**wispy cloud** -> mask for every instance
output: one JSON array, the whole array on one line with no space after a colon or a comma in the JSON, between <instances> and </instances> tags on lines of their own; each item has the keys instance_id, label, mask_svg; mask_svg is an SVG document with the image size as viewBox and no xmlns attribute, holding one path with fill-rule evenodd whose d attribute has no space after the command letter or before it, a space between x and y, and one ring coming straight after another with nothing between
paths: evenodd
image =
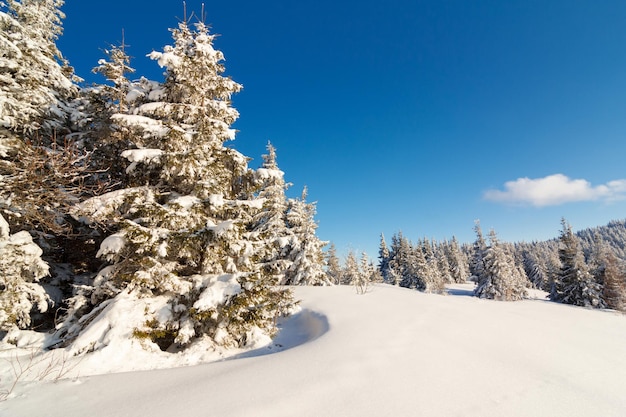
<instances>
[{"instance_id":1,"label":"wispy cloud","mask_svg":"<svg viewBox=\"0 0 626 417\"><path fill-rule=\"evenodd\" d=\"M532 179L525 177L513 181L509 181L504 184L504 190L491 189L484 192L484 198L491 201L516 204L527 204L539 207L558 205L572 202L591 201L600 201L609 202L626 198L626 179L614 180L602 185L592 186L589 181L582 179L572 179L562 174L554 174L542 178Z\"/></svg>"}]
</instances>

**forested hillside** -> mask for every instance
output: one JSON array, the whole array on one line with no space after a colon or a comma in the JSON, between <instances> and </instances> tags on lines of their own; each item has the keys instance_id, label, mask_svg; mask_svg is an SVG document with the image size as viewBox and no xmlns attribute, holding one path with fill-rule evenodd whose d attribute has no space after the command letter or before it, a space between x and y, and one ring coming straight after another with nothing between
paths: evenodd
<instances>
[{"instance_id":1,"label":"forested hillside","mask_svg":"<svg viewBox=\"0 0 626 417\"><path fill-rule=\"evenodd\" d=\"M626 220L615 220L604 226L600 226L573 233L570 225L563 219L560 237L540 242L500 242L495 231L491 230L486 240L478 221L475 226L476 240L471 244L460 245L454 237L449 241L438 242L425 239L412 243L401 232L392 236L390 248L382 235L380 244L378 270L386 283L428 292L443 292L445 284L469 280L476 281L475 296L503 300L517 300L525 296L526 288L536 288L548 292L553 300L566 303L599 308L607 307L619 310L626 310Z\"/></svg>"}]
</instances>

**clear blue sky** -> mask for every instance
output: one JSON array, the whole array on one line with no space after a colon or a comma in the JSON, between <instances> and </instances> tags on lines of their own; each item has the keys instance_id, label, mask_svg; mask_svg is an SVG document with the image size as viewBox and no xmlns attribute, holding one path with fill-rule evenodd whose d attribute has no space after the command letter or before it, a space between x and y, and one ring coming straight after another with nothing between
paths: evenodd
<instances>
[{"instance_id":1,"label":"clear blue sky","mask_svg":"<svg viewBox=\"0 0 626 417\"><path fill-rule=\"evenodd\" d=\"M278 163L293 186L288 194L295 197L307 184L311 201L318 201L319 237L333 241L341 253L364 250L376 258L381 231L389 238L398 231L413 240L425 237L441 240L455 236L462 242L474 241L473 220L480 219L484 232L494 227L502 240L541 240L558 236L561 216L566 218L576 230L626 218L626 3L622 0L482 0L366 0L226 1L206 3L206 21L218 35L215 46L225 53L227 73L245 87L232 101L242 115L235 126L240 131L232 146L253 159L250 165L258 168L268 139L277 147ZM160 81L162 70L144 55L171 43L169 31L183 16L182 0L87 1L67 0L63 9L67 15L59 47L81 78L96 80L90 72L108 45L120 43L123 28L137 74ZM201 11L201 1L187 1L187 13Z\"/></svg>"}]
</instances>

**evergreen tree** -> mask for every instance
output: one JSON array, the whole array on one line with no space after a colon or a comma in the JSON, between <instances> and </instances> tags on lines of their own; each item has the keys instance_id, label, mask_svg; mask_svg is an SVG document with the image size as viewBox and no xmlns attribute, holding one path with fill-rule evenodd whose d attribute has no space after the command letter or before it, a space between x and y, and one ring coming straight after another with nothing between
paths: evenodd
<instances>
[{"instance_id":1,"label":"evergreen tree","mask_svg":"<svg viewBox=\"0 0 626 417\"><path fill-rule=\"evenodd\" d=\"M427 260L424 252L420 246L411 249L408 255L405 259L406 263L404 270L404 280L401 285L405 287L423 291L428 290L428 285L431 281L430 276L432 272L428 260Z\"/></svg>"},{"instance_id":2,"label":"evergreen tree","mask_svg":"<svg viewBox=\"0 0 626 417\"><path fill-rule=\"evenodd\" d=\"M300 199L288 199L287 224L293 234L289 259L292 263L285 275L283 285L326 285L331 284L324 270L324 258L323 247L328 243L319 239L315 234L317 227L314 217L316 212L315 204L306 202L307 191L305 187Z\"/></svg>"},{"instance_id":3,"label":"evergreen tree","mask_svg":"<svg viewBox=\"0 0 626 417\"><path fill-rule=\"evenodd\" d=\"M608 246L597 231L593 233L593 239L592 244L589 250L589 255L586 263L590 273L598 284L603 285L604 281L604 271L609 250Z\"/></svg>"},{"instance_id":4,"label":"evergreen tree","mask_svg":"<svg viewBox=\"0 0 626 417\"><path fill-rule=\"evenodd\" d=\"M254 174L259 191L257 195L262 202L262 209L255 214L252 220L252 231L250 235L255 242L255 254L266 273L272 276L277 283L285 282L285 273L293 263L289 258L292 243L295 238L292 230L287 227L286 215L288 207L285 191L288 186L284 179L284 172L279 169L276 159L276 149L268 142L267 149L268 153L263 156L264 162L261 168L257 169Z\"/></svg>"},{"instance_id":5,"label":"evergreen tree","mask_svg":"<svg viewBox=\"0 0 626 417\"><path fill-rule=\"evenodd\" d=\"M334 243L331 243L327 251L326 256L326 271L329 278L329 281L337 285L341 284L342 272L339 260Z\"/></svg>"},{"instance_id":6,"label":"evergreen tree","mask_svg":"<svg viewBox=\"0 0 626 417\"><path fill-rule=\"evenodd\" d=\"M451 274L454 282L459 283L464 283L468 279L470 275L468 267L468 263L464 255L461 250L457 240L455 236L453 236L452 240L447 247L447 251L449 262Z\"/></svg>"},{"instance_id":7,"label":"evergreen tree","mask_svg":"<svg viewBox=\"0 0 626 417\"><path fill-rule=\"evenodd\" d=\"M130 65L130 58L126 51L126 46L122 40L121 46L113 46L105 51L106 57L98 61L98 66L91 71L100 74L106 79L107 83L84 89L76 107L80 110L80 117L77 121L84 146L92 153L90 160L92 171L96 174L92 180L103 182L107 181L120 188L125 187L127 182L126 175L127 161L118 157L123 151L137 147L133 140L137 132L133 132L132 126L122 123L117 123L112 119L123 117L128 114L132 106L138 108L142 103L141 94L137 95L130 93L145 90L141 85L145 80L133 83L126 76L136 71Z\"/></svg>"},{"instance_id":8,"label":"evergreen tree","mask_svg":"<svg viewBox=\"0 0 626 417\"><path fill-rule=\"evenodd\" d=\"M541 263L537 256L533 252L529 252L525 254L524 261L524 268L527 275L530 281L535 288L541 289L546 288L546 283L548 280L547 273L545 272L545 268Z\"/></svg>"},{"instance_id":9,"label":"evergreen tree","mask_svg":"<svg viewBox=\"0 0 626 417\"><path fill-rule=\"evenodd\" d=\"M374 267L369 261L369 259L366 253L362 252L361 256L360 261L359 271L360 273L357 280L352 284L354 284L358 294L365 294L369 288L370 284L377 279L377 271Z\"/></svg>"},{"instance_id":10,"label":"evergreen tree","mask_svg":"<svg viewBox=\"0 0 626 417\"><path fill-rule=\"evenodd\" d=\"M73 81L72 68L68 67L56 45L56 41L62 32L62 20L64 16L60 9L64 2L60 0L7 0L6 4L0 3L0 75L0 139L5 143L13 136L7 135L7 131L23 133L31 140L35 134L41 138L52 138L55 131L61 133L66 127L66 123L70 110L68 104L77 91Z\"/></svg>"},{"instance_id":11,"label":"evergreen tree","mask_svg":"<svg viewBox=\"0 0 626 417\"><path fill-rule=\"evenodd\" d=\"M569 224L562 218L562 228L560 238L561 246L559 250L559 256L561 263L560 271L551 294L551 299L558 302L580 306L601 308L605 306L601 296L601 287L595 280L589 271L584 259L578 238L573 233Z\"/></svg>"},{"instance_id":12,"label":"evergreen tree","mask_svg":"<svg viewBox=\"0 0 626 417\"><path fill-rule=\"evenodd\" d=\"M626 311L626 275L620 266L617 257L612 253L607 253L603 263L602 277L603 285L602 297L608 308L620 311Z\"/></svg>"},{"instance_id":13,"label":"evergreen tree","mask_svg":"<svg viewBox=\"0 0 626 417\"><path fill-rule=\"evenodd\" d=\"M513 301L522 299L526 295L525 282L525 278L516 267L512 256L498 240L495 231L491 230L489 235L490 245L485 249L483 260L483 272L475 290L475 295L478 297L498 300L503 301Z\"/></svg>"},{"instance_id":14,"label":"evergreen tree","mask_svg":"<svg viewBox=\"0 0 626 417\"><path fill-rule=\"evenodd\" d=\"M397 285L407 288L418 288L419 283L418 282L419 277L416 268L416 264L415 253L411 243L406 237L399 235L399 247L394 257L392 267L399 272L399 281Z\"/></svg>"},{"instance_id":15,"label":"evergreen tree","mask_svg":"<svg viewBox=\"0 0 626 417\"><path fill-rule=\"evenodd\" d=\"M42 238L70 231L64 219L67 206L74 203L81 193L81 181L83 176L80 167L84 162L84 153L67 139L70 109L69 103L77 92L71 68L66 65L55 43L62 31L61 21L64 16L60 10L63 0L11 0L0 4L0 206L14 229L28 230Z\"/></svg>"},{"instance_id":16,"label":"evergreen tree","mask_svg":"<svg viewBox=\"0 0 626 417\"><path fill-rule=\"evenodd\" d=\"M402 243L405 239L401 232L393 234L391 241L391 245L389 257L387 276L386 283L393 285L400 285L403 273L402 269L404 265L407 254L405 252L406 248L406 244Z\"/></svg>"},{"instance_id":17,"label":"evergreen tree","mask_svg":"<svg viewBox=\"0 0 626 417\"><path fill-rule=\"evenodd\" d=\"M435 252L433 243L425 239L422 243L421 248L422 251L426 260L426 269L422 276L425 283L425 288L423 289L427 292L441 294L445 292L445 280L440 268L440 262Z\"/></svg>"},{"instance_id":18,"label":"evergreen tree","mask_svg":"<svg viewBox=\"0 0 626 417\"><path fill-rule=\"evenodd\" d=\"M379 259L378 269L383 278L384 282L389 283L390 277L390 264L389 266L390 258L390 253L386 243L385 238L383 233L381 233L380 243L379 250L379 255L378 259Z\"/></svg>"},{"instance_id":19,"label":"evergreen tree","mask_svg":"<svg viewBox=\"0 0 626 417\"><path fill-rule=\"evenodd\" d=\"M361 281L361 273L356 256L353 251L349 251L347 255L344 264L342 276L342 285L355 285Z\"/></svg>"},{"instance_id":20,"label":"evergreen tree","mask_svg":"<svg viewBox=\"0 0 626 417\"><path fill-rule=\"evenodd\" d=\"M83 203L77 211L95 221L100 221L115 232L103 241L97 255L111 263L98 274L91 292L83 292L73 300L68 317L59 333L69 343L82 329L81 324L95 319L102 310L101 302L108 299L135 299L146 304L144 315L136 325L136 335L151 340L163 349L173 346L184 349L194 341L207 336L221 345L245 345L251 335L259 331L272 336L276 331L276 317L288 311L293 304L291 291L276 288L273 274L267 274L254 257L255 245L249 236L254 216L264 201L254 196L257 189L253 172L247 168L247 158L223 144L234 137L235 131L230 127L239 115L230 103L231 95L241 90L241 86L223 75L222 53L213 48L214 37L203 23L197 23L194 31L184 21L172 32L174 45L148 55L166 69L165 83L161 84L142 80L134 95L142 97L128 114L114 114L113 120L133 134L131 143L135 146L122 152L122 157L131 162L127 169L131 176L127 187ZM88 318L79 321L86 299L93 306Z\"/></svg>"},{"instance_id":21,"label":"evergreen tree","mask_svg":"<svg viewBox=\"0 0 626 417\"><path fill-rule=\"evenodd\" d=\"M9 226L4 217L0 214L0 331L9 331L15 328L27 329L32 325L31 316L34 309L43 312L48 310L50 300L44 289L37 283L40 279L48 274L48 265L41 259L42 251L38 246L34 244L29 233L25 231L10 234Z\"/></svg>"},{"instance_id":22,"label":"evergreen tree","mask_svg":"<svg viewBox=\"0 0 626 417\"><path fill-rule=\"evenodd\" d=\"M479 221L476 219L474 230L476 234L476 239L473 246L471 257L469 263L469 268L471 275L470 279L476 282L480 282L483 277L484 268L484 264L483 260L487 246L483 236Z\"/></svg>"},{"instance_id":23,"label":"evergreen tree","mask_svg":"<svg viewBox=\"0 0 626 417\"><path fill-rule=\"evenodd\" d=\"M445 251L436 255L435 258L437 262L437 268L439 272L439 275L444 284L447 283L453 283L454 279L451 273L451 267L448 261L448 257L446 256Z\"/></svg>"}]
</instances>

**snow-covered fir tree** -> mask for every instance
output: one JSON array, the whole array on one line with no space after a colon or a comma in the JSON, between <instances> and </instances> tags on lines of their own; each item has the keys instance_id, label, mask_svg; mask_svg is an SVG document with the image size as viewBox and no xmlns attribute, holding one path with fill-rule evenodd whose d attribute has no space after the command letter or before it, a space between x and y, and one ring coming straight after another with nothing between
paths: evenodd
<instances>
[{"instance_id":1,"label":"snow-covered fir tree","mask_svg":"<svg viewBox=\"0 0 626 417\"><path fill-rule=\"evenodd\" d=\"M427 289L428 282L430 274L430 267L423 251L420 247L409 247L405 249L407 255L403 256L404 264L402 267L402 280L399 286L423 291Z\"/></svg>"},{"instance_id":2,"label":"snow-covered fir tree","mask_svg":"<svg viewBox=\"0 0 626 417\"><path fill-rule=\"evenodd\" d=\"M434 243L424 239L420 246L426 260L426 269L423 274L423 279L425 282L425 286L424 290L427 292L436 293L440 294L445 292L445 281L444 274L442 274L440 267L440 262L434 248ZM416 250L420 250L418 247Z\"/></svg>"},{"instance_id":3,"label":"snow-covered fir tree","mask_svg":"<svg viewBox=\"0 0 626 417\"><path fill-rule=\"evenodd\" d=\"M484 263L483 261L485 252L487 245L483 236L481 227L480 223L477 219L475 222L474 230L476 234L476 239L473 244L471 256L469 260L469 269L471 276L471 280L478 282L482 279L484 268Z\"/></svg>"},{"instance_id":4,"label":"snow-covered fir tree","mask_svg":"<svg viewBox=\"0 0 626 417\"><path fill-rule=\"evenodd\" d=\"M379 249L379 253L378 260L379 260L378 269L383 278L384 282L389 283L390 279L390 264L389 266L390 258L390 252L385 240L385 237L383 233L381 233Z\"/></svg>"},{"instance_id":5,"label":"snow-covered fir tree","mask_svg":"<svg viewBox=\"0 0 626 417\"><path fill-rule=\"evenodd\" d=\"M83 326L126 300L145 306L138 317L129 317L135 335L157 344L164 350L176 345L179 349L206 337L221 345L245 345L252 335L261 332L272 336L276 331L276 317L288 311L294 303L290 290L275 288L275 275L266 271L255 259L255 242L248 237L254 217L265 201L255 195L258 189L254 174L247 166L247 158L223 144L234 138L235 132L231 127L239 114L231 105L231 95L239 91L241 86L223 75L222 53L213 47L214 37L203 23L197 23L194 30L183 21L172 33L174 45L148 55L167 71L164 84L142 80L134 89L130 112L113 114L112 119L133 134L133 147L122 152L122 157L128 161L129 183L127 187L81 203L76 212L115 231L102 242L98 255L111 264L98 273L91 292L84 291L74 298L67 318L59 333L68 343L80 336ZM79 339L86 346L96 341L84 340L84 336Z\"/></svg>"},{"instance_id":6,"label":"snow-covered fir tree","mask_svg":"<svg viewBox=\"0 0 626 417\"><path fill-rule=\"evenodd\" d=\"M329 278L330 282L337 285L341 284L342 271L340 263L334 243L331 242L329 247L326 253L326 272Z\"/></svg>"},{"instance_id":7,"label":"snow-covered fir tree","mask_svg":"<svg viewBox=\"0 0 626 417\"><path fill-rule=\"evenodd\" d=\"M392 285L401 285L403 281L407 282L405 278L407 274L406 269L411 250L411 246L407 238L403 236L402 232L398 232L393 235L391 239L391 243L389 260L388 283Z\"/></svg>"},{"instance_id":8,"label":"snow-covered fir tree","mask_svg":"<svg viewBox=\"0 0 626 417\"><path fill-rule=\"evenodd\" d=\"M602 298L602 289L589 271L584 259L578 238L573 233L570 226L565 219L561 219L562 227L560 238L559 256L561 263L561 268L550 295L551 299L558 302L580 306L601 308L606 306Z\"/></svg>"},{"instance_id":9,"label":"snow-covered fir tree","mask_svg":"<svg viewBox=\"0 0 626 417\"><path fill-rule=\"evenodd\" d=\"M620 311L626 311L626 273L624 270L623 265L620 265L618 258L611 252L605 254L603 261L602 276L601 278L603 283L602 293L602 297L608 308Z\"/></svg>"},{"instance_id":10,"label":"snow-covered fir tree","mask_svg":"<svg viewBox=\"0 0 626 417\"><path fill-rule=\"evenodd\" d=\"M362 275L360 270L358 261L354 251L350 250L346 256L344 263L342 275L341 285L355 285L355 283L360 283Z\"/></svg>"},{"instance_id":11,"label":"snow-covered fir tree","mask_svg":"<svg viewBox=\"0 0 626 417\"><path fill-rule=\"evenodd\" d=\"M476 297L506 301L513 301L523 299L526 294L526 278L516 266L512 256L503 245L499 243L495 231L491 230L489 236L490 245L484 250L483 263L483 270L475 291Z\"/></svg>"},{"instance_id":12,"label":"snow-covered fir tree","mask_svg":"<svg viewBox=\"0 0 626 417\"><path fill-rule=\"evenodd\" d=\"M7 141L6 130L24 133L31 137L52 138L54 131L61 133L66 127L66 122L70 111L68 103L78 90L73 82L73 70L66 63L56 45L56 41L62 32L61 20L65 17L59 8L64 4L64 0L7 0L0 4L0 69L0 135L3 142Z\"/></svg>"},{"instance_id":13,"label":"snow-covered fir tree","mask_svg":"<svg viewBox=\"0 0 626 417\"><path fill-rule=\"evenodd\" d=\"M30 327L33 310L44 312L49 308L50 300L42 286L38 284L39 280L48 274L48 265L41 259L42 251L32 240L31 235L26 231L10 234L9 225L1 214L0 217L0 332L9 331L15 328L25 329Z\"/></svg>"},{"instance_id":14,"label":"snow-covered fir tree","mask_svg":"<svg viewBox=\"0 0 626 417\"><path fill-rule=\"evenodd\" d=\"M122 187L126 185L126 170L128 163L125 159L119 157L122 152L137 146L134 142L137 132L133 131L133 127L123 123L117 123L113 120L128 114L131 108L131 102L136 109L140 104L135 94L141 95L146 89L141 86L148 80L132 83L128 76L136 71L130 65L130 58L126 51L126 46L123 41L120 46L112 46L104 51L106 57L99 60L97 66L91 71L100 74L106 79L106 83L82 89L80 98L76 101L77 114L74 122L79 130L82 145L92 153L90 160L92 170L95 174L91 181L109 181L113 186Z\"/></svg>"},{"instance_id":15,"label":"snow-covered fir tree","mask_svg":"<svg viewBox=\"0 0 626 417\"><path fill-rule=\"evenodd\" d=\"M368 290L371 284L375 283L379 283L383 282L382 276L377 268L370 261L368 256L366 252L362 252L359 263L360 276L360 280L354 283L358 294L365 294Z\"/></svg>"},{"instance_id":16,"label":"snow-covered fir tree","mask_svg":"<svg viewBox=\"0 0 626 417\"><path fill-rule=\"evenodd\" d=\"M542 262L538 255L533 251L524 251L524 255L523 266L526 274L529 280L535 288L542 289L546 288L549 281L549 277L547 272L546 267Z\"/></svg>"},{"instance_id":17,"label":"snow-covered fir tree","mask_svg":"<svg viewBox=\"0 0 626 417\"><path fill-rule=\"evenodd\" d=\"M457 283L464 283L470 276L468 262L460 248L457 238L453 235L451 242L447 245L446 245L448 260L453 281Z\"/></svg>"},{"instance_id":18,"label":"snow-covered fir tree","mask_svg":"<svg viewBox=\"0 0 626 417\"><path fill-rule=\"evenodd\" d=\"M295 238L292 231L287 224L287 215L288 205L285 191L289 184L285 183L283 171L279 169L276 158L276 149L268 142L267 149L268 153L263 156L264 162L261 168L257 169L254 174L256 182L259 188L258 197L262 202L262 209L255 214L252 220L252 229L250 236L255 243L255 256L262 265L264 272L274 277L277 283L285 283L285 274L293 262L289 257L292 243Z\"/></svg>"},{"instance_id":19,"label":"snow-covered fir tree","mask_svg":"<svg viewBox=\"0 0 626 417\"><path fill-rule=\"evenodd\" d=\"M586 262L589 271L599 285L603 285L604 281L604 271L606 260L610 250L608 246L599 233L595 232L593 235L593 242L588 255Z\"/></svg>"},{"instance_id":20,"label":"snow-covered fir tree","mask_svg":"<svg viewBox=\"0 0 626 417\"><path fill-rule=\"evenodd\" d=\"M454 279L451 272L451 267L450 265L444 249L440 248L435 258L437 265L440 277L444 284L449 283L453 283Z\"/></svg>"},{"instance_id":21,"label":"snow-covered fir tree","mask_svg":"<svg viewBox=\"0 0 626 417\"><path fill-rule=\"evenodd\" d=\"M315 234L318 226L315 220L316 208L315 203L306 203L307 191L306 186L300 199L288 199L287 224L292 233L291 246L288 258L292 263L285 273L283 285L327 285L331 283L329 278L324 269L324 256L323 247L328 243L319 239Z\"/></svg>"},{"instance_id":22,"label":"snow-covered fir tree","mask_svg":"<svg viewBox=\"0 0 626 417\"><path fill-rule=\"evenodd\" d=\"M69 232L63 219L65 207L73 203L79 194L81 175L79 167L83 162L84 156L67 138L70 109L69 103L77 92L72 70L65 62L56 46L56 41L62 31L61 21L64 16L60 10L63 0L11 0L0 4L0 96L0 186L0 208L7 216L7 220L17 229L35 231L41 236Z\"/></svg>"}]
</instances>

